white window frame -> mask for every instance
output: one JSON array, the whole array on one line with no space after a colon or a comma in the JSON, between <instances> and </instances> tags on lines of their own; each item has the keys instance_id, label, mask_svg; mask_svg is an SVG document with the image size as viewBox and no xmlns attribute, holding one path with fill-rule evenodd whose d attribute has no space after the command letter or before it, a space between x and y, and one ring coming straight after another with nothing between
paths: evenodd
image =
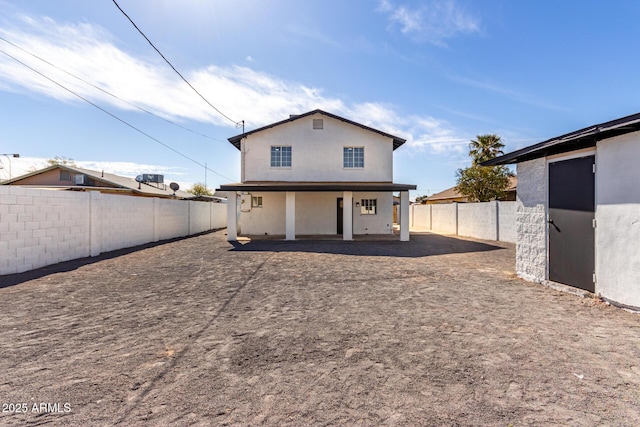
<instances>
[{"instance_id":1,"label":"white window frame","mask_svg":"<svg viewBox=\"0 0 640 427\"><path fill-rule=\"evenodd\" d=\"M377 215L377 199L361 199L360 206L360 214L363 215Z\"/></svg>"},{"instance_id":2,"label":"white window frame","mask_svg":"<svg viewBox=\"0 0 640 427\"><path fill-rule=\"evenodd\" d=\"M350 169L364 169L364 147L346 146L343 149L343 168ZM356 156L357 150L361 150L361 155L362 165L356 165Z\"/></svg>"},{"instance_id":3,"label":"white window frame","mask_svg":"<svg viewBox=\"0 0 640 427\"><path fill-rule=\"evenodd\" d=\"M285 169L291 168L292 164L292 146L271 146L270 153L270 166L273 168L287 168ZM289 153L288 157L289 163L288 165L282 165L283 158L282 154L283 154L285 148L288 148L288 153ZM277 158L274 158L274 149L278 154ZM278 160L275 163L274 160Z\"/></svg>"},{"instance_id":4,"label":"white window frame","mask_svg":"<svg viewBox=\"0 0 640 427\"><path fill-rule=\"evenodd\" d=\"M251 204L252 208L262 208L263 206L263 197L261 196L252 196L251 199Z\"/></svg>"}]
</instances>

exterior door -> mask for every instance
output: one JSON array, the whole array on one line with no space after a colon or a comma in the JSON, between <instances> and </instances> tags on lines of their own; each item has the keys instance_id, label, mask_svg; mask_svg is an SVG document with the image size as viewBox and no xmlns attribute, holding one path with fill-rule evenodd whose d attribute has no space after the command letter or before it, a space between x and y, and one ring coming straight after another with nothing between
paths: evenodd
<instances>
[{"instance_id":1,"label":"exterior door","mask_svg":"<svg viewBox=\"0 0 640 427\"><path fill-rule=\"evenodd\" d=\"M550 280L594 292L595 242L594 220L595 216L595 185L594 172L595 156L585 157L549 163L549 216L548 220L549 240L549 276Z\"/></svg>"},{"instance_id":2,"label":"exterior door","mask_svg":"<svg viewBox=\"0 0 640 427\"><path fill-rule=\"evenodd\" d=\"M338 198L337 201L337 234L343 234L343 198Z\"/></svg>"}]
</instances>

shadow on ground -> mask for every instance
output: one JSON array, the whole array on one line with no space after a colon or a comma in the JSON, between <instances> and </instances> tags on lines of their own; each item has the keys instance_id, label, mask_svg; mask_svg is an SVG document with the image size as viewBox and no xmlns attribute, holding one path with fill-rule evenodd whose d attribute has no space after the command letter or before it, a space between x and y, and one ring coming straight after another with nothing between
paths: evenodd
<instances>
[{"instance_id":1,"label":"shadow on ground","mask_svg":"<svg viewBox=\"0 0 640 427\"><path fill-rule=\"evenodd\" d=\"M408 257L413 258L438 255L460 253L481 252L505 249L505 247L481 242L429 233L412 233L410 242L403 242L395 240L352 241L332 240L297 240L293 241L275 240L253 240L246 242L229 242L234 246L230 251L279 252L299 252L322 253L361 256Z\"/></svg>"},{"instance_id":2,"label":"shadow on ground","mask_svg":"<svg viewBox=\"0 0 640 427\"><path fill-rule=\"evenodd\" d=\"M211 233L219 230L212 230L193 235L163 240L127 248L106 252L94 257L86 257L72 260L50 265L40 268L22 273L4 275L0 275L0 289L16 285L53 274L72 271L77 269L83 266L118 257L124 255L165 244Z\"/></svg>"}]
</instances>

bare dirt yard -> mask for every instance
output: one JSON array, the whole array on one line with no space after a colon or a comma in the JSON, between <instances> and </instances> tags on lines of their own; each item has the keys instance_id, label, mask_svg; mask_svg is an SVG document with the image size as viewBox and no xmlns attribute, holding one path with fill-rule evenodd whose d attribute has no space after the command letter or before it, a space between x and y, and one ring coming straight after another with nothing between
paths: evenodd
<instances>
[{"instance_id":1,"label":"bare dirt yard","mask_svg":"<svg viewBox=\"0 0 640 427\"><path fill-rule=\"evenodd\" d=\"M640 425L640 315L520 280L514 276L514 245L414 233L411 241L253 241L233 246L227 242L223 231L55 266L25 274L0 277L0 425L157 425L302 426L442 425L541 426Z\"/></svg>"}]
</instances>

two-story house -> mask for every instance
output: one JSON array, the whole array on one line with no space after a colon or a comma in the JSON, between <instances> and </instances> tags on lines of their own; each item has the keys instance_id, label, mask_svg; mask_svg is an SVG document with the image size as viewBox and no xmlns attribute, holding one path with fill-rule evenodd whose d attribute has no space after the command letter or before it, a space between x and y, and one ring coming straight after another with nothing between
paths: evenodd
<instances>
[{"instance_id":1,"label":"two-story house","mask_svg":"<svg viewBox=\"0 0 640 427\"><path fill-rule=\"evenodd\" d=\"M315 110L229 138L230 142L241 152L241 183L221 185L220 190L228 193L228 241L235 241L239 232L245 235L284 235L287 240L294 240L296 235L343 235L343 240L352 240L354 234L393 234L393 192L400 192L400 240L409 241L409 190L416 189L415 185L397 184L392 182L393 170L393 151L405 143L404 139L320 110ZM233 203L235 193L237 203Z\"/></svg>"}]
</instances>

